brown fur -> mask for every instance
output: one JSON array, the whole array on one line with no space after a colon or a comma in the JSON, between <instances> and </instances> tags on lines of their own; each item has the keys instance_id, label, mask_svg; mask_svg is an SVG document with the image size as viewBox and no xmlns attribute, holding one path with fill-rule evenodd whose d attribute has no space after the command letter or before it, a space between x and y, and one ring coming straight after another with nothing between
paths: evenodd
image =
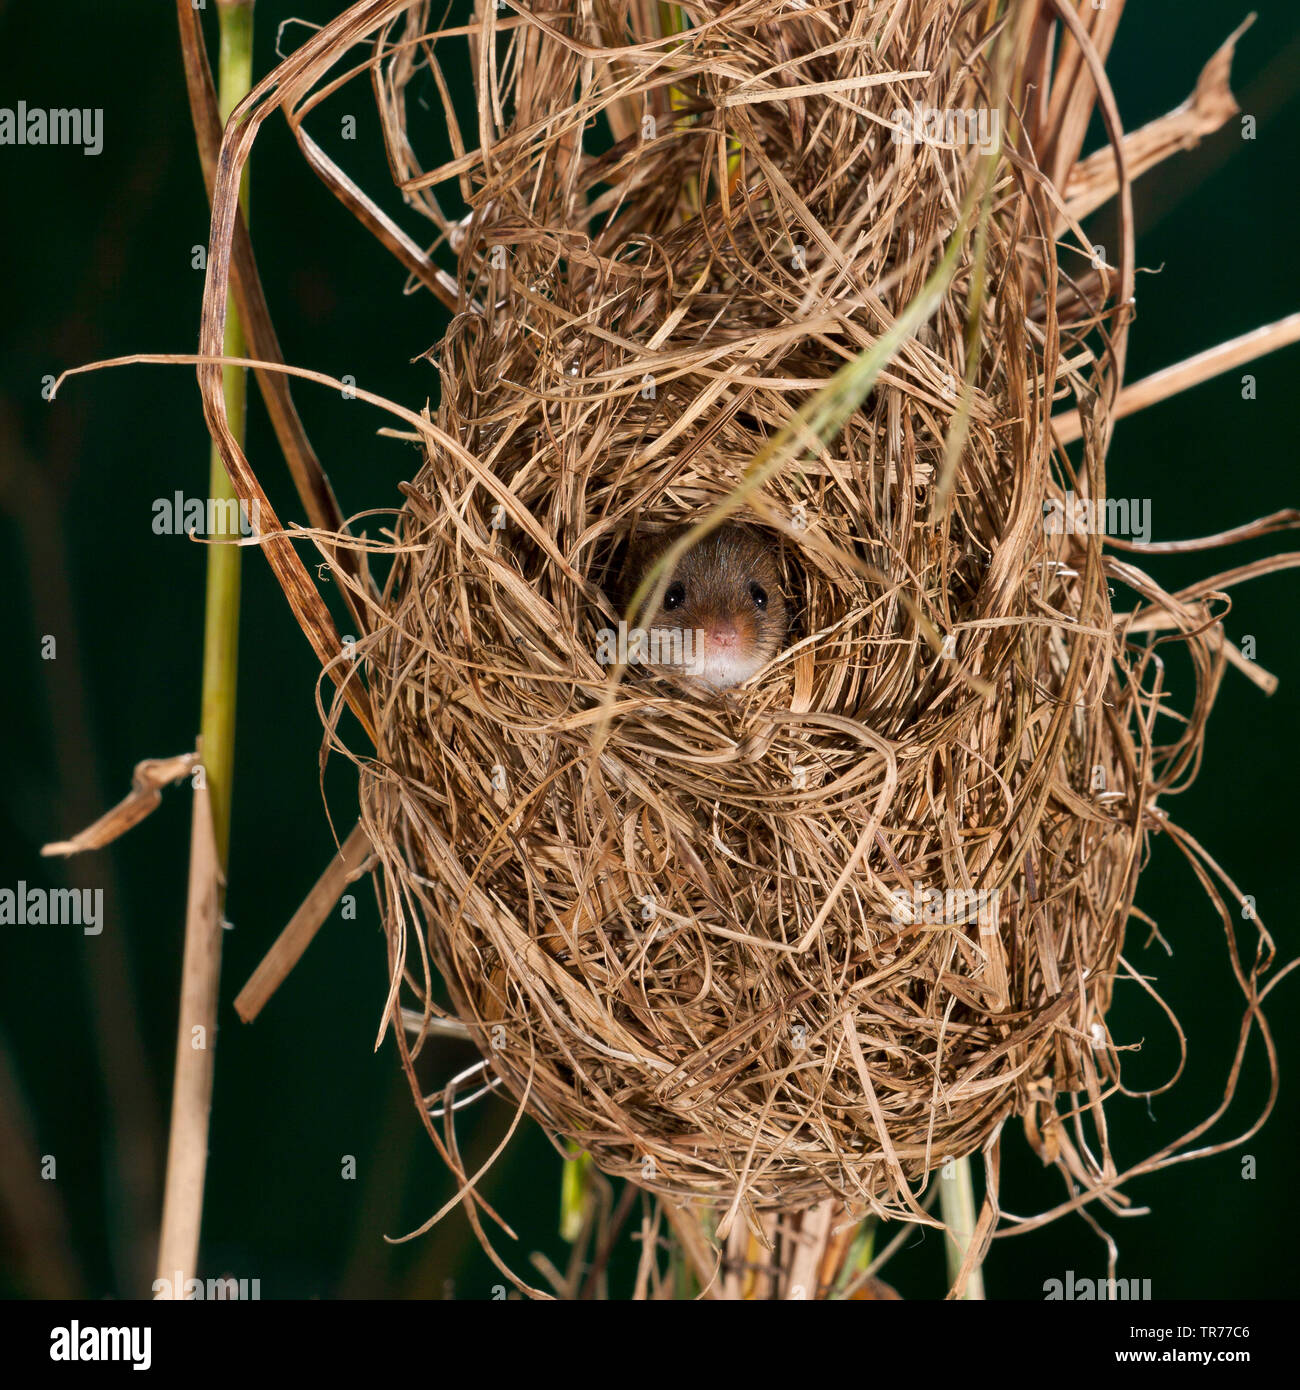
<instances>
[{"instance_id":1,"label":"brown fur","mask_svg":"<svg viewBox=\"0 0 1300 1390\"><path fill-rule=\"evenodd\" d=\"M684 585L685 599L677 608L659 607L645 626L650 629L676 629L682 631L706 631L720 621L731 621L737 630L736 660L758 668L780 650L789 626L774 538L754 528L729 523L708 534L679 560L670 582ZM630 552L625 569L625 602L653 562L689 528L682 526L646 538ZM768 595L765 609L756 605L750 593L750 583L757 582Z\"/></svg>"}]
</instances>

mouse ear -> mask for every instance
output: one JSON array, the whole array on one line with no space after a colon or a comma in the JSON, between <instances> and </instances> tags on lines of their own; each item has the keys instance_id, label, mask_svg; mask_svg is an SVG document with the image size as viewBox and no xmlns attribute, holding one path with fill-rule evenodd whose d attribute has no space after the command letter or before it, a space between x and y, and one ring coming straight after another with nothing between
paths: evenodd
<instances>
[{"instance_id":1,"label":"mouse ear","mask_svg":"<svg viewBox=\"0 0 1300 1390\"><path fill-rule=\"evenodd\" d=\"M638 532L635 527L625 543L622 572L626 580L630 582L642 571L648 558L648 542L650 538L643 532Z\"/></svg>"},{"instance_id":2,"label":"mouse ear","mask_svg":"<svg viewBox=\"0 0 1300 1390\"><path fill-rule=\"evenodd\" d=\"M683 525L656 530L638 530L635 523L628 540L627 559L625 565L626 572L639 575L662 554L664 550L689 528Z\"/></svg>"},{"instance_id":3,"label":"mouse ear","mask_svg":"<svg viewBox=\"0 0 1300 1390\"><path fill-rule=\"evenodd\" d=\"M672 543L690 528L685 524L652 531L638 530L635 523L629 537L622 571L623 581L621 601L626 606L644 574Z\"/></svg>"},{"instance_id":4,"label":"mouse ear","mask_svg":"<svg viewBox=\"0 0 1300 1390\"><path fill-rule=\"evenodd\" d=\"M659 534L638 531L635 526L627 541L622 565L619 592L620 603L625 606L629 603L644 573L663 548Z\"/></svg>"}]
</instances>

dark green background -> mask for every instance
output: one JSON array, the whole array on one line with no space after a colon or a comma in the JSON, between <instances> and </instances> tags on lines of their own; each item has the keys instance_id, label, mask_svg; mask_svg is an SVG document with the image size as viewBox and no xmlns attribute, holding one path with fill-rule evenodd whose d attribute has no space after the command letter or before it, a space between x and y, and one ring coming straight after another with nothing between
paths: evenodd
<instances>
[{"instance_id":1,"label":"dark green background","mask_svg":"<svg viewBox=\"0 0 1300 1390\"><path fill-rule=\"evenodd\" d=\"M43 374L130 351L193 351L202 281L190 254L208 235L170 4L35 4L0 4L0 105L103 107L105 151L1 148L4 309L0 330L0 582L12 660L6 669L0 882L104 888L108 927L98 939L47 928L0 928L0 1292L141 1295L151 1279L173 1049L188 840L188 799L182 790L113 850L61 865L39 859L38 846L84 825L125 791L135 761L191 748L197 721L204 553L184 540L152 534L153 498L206 494L207 443L191 369L137 367L74 380L52 406L39 397ZM444 1203L452 1187L418 1123L388 1043L371 1054L387 979L372 893L361 884L358 922L332 921L254 1027L239 1025L229 1003L332 852L317 776L316 664L262 558L247 554L233 842L203 1270L260 1279L263 1296L484 1296L496 1278L459 1212L412 1244L386 1246ZM1299 308L1297 150L1300 146L1300 16L1292 0L1259 0L1260 20L1239 47L1235 87L1259 134L1245 143L1235 123L1137 185L1140 280L1129 379ZM438 390L434 371L415 357L438 341L445 317L427 295L402 295L404 275L315 180L277 117L255 146L252 214L263 277L287 357L417 407ZM1157 1297L1275 1297L1295 1294L1296 988L1288 981L1270 1008L1283 1069L1279 1106L1263 1134L1245 1145L1259 1172L1248 1182L1234 1152L1133 1183L1130 1196L1151 1215L1102 1219L1120 1243L1120 1276L1151 1279ZM1295 616L1300 575L1280 575L1237 590L1228 632L1256 635L1259 661L1283 679L1271 700L1228 672L1198 785L1168 808L1255 898L1286 959L1294 950L1296 727L1300 682ZM1255 365L1259 399L1243 402L1238 372L1119 426L1109 470L1112 496L1151 496L1156 539L1203 535L1296 501L1296 348ZM1209 1113L1221 1093L1241 1012L1219 922L1175 850L1158 843L1138 895L1175 949L1172 960L1133 930L1129 958L1157 980L1192 1040L1186 1075L1172 1094L1108 1107L1116 1156L1126 1166ZM1110 70L1130 129L1184 100L1205 60L1247 10L1213 0L1145 0L1124 17ZM418 462L409 446L376 438L377 411L301 385L295 395L346 511L391 505ZM555 1228L560 1161L529 1124L484 1184L522 1239L500 1242L522 1269L534 1248L562 1256ZM1041 1297L1044 1279L1103 1275L1106 1249L1075 1217L1032 1235L997 1242L985 1268L991 1297ZM369 89L358 82L318 115L312 130L372 190L388 188ZM1121 986L1111 1025L1118 1041L1147 1041L1131 1077L1149 1083L1169 1071L1169 1030L1131 986ZM1003 1206L1022 1215L1058 1201L1061 1188L1007 1129ZM910 1298L943 1290L941 1243L918 1230L887 1274ZM259 401L252 408L249 454L282 516L300 518ZM261 0L257 18L258 74L271 64L278 23L291 14L322 21L335 5ZM1285 545L1285 538L1155 566L1169 587ZM1225 1138L1253 1118L1266 1084L1262 1049L1255 1038ZM471 1163L488 1152L509 1114L492 1101L462 1126ZM348 768L333 764L327 788L341 821L354 787ZM15 1208L44 1230L33 1250L17 1250ZM448 1076L473 1054L449 1044L431 1072ZM31 1167L40 1153L57 1156L57 1182L40 1185ZM388 205L421 240L426 226L388 195ZM41 635L57 635L57 661L40 660ZM356 115L356 142L338 139L342 114ZM342 1155L357 1156L358 1181L340 1180Z\"/></svg>"}]
</instances>

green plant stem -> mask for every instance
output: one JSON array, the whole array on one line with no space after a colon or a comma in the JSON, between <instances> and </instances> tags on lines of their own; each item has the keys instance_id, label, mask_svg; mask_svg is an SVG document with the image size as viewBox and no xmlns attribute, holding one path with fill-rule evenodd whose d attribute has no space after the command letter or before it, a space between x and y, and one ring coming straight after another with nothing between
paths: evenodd
<instances>
[{"instance_id":1,"label":"green plant stem","mask_svg":"<svg viewBox=\"0 0 1300 1390\"><path fill-rule=\"evenodd\" d=\"M952 1163L952 1177L940 1176L939 1185L941 1211L945 1226L945 1241L949 1286L954 1285L973 1238L976 1224L974 1192L969 1158L964 1157ZM981 1268L977 1265L972 1271L960 1296L963 1300L981 1300L985 1297Z\"/></svg>"},{"instance_id":2,"label":"green plant stem","mask_svg":"<svg viewBox=\"0 0 1300 1390\"><path fill-rule=\"evenodd\" d=\"M560 1230L563 1238L571 1243L577 1240L583 1231L590 1199L590 1154L571 1148L571 1156L565 1160L562 1173Z\"/></svg>"},{"instance_id":3,"label":"green plant stem","mask_svg":"<svg viewBox=\"0 0 1300 1390\"><path fill-rule=\"evenodd\" d=\"M872 1217L868 1217L862 1223L854 1236L847 1256L831 1297L835 1299L842 1299L846 1288L854 1279L869 1267L874 1256L874 1247L877 1221Z\"/></svg>"},{"instance_id":4,"label":"green plant stem","mask_svg":"<svg viewBox=\"0 0 1300 1390\"><path fill-rule=\"evenodd\" d=\"M202 773L194 795L188 896L168 1153L159 1243L157 1293L179 1300L197 1274L212 1099L224 898L229 839L240 591L240 549L220 540L208 549L199 753ZM219 102L224 120L251 88L253 0L217 0L220 27ZM245 426L246 372L240 367L223 371L223 389L231 431L242 441ZM210 498L223 504L235 495L215 445L210 458ZM229 308L223 346L226 354L244 356L244 339L233 304ZM241 202L247 218L247 182L241 188ZM213 518L234 514L214 504Z\"/></svg>"},{"instance_id":5,"label":"green plant stem","mask_svg":"<svg viewBox=\"0 0 1300 1390\"><path fill-rule=\"evenodd\" d=\"M205 780L212 805L213 827L219 861L224 872L228 862L233 770L242 549L232 544L213 544L208 550L200 731ZM219 109L224 122L250 89L252 76L253 0L217 0L220 35L219 64ZM242 443L245 433L247 393L247 368L229 366L223 370L223 389L231 433ZM213 516L228 514L223 505L236 496L215 442L211 447L209 493L214 502ZM234 301L229 302L223 350L227 356L246 356L246 343ZM239 196L246 224L249 218L247 169Z\"/></svg>"}]
</instances>

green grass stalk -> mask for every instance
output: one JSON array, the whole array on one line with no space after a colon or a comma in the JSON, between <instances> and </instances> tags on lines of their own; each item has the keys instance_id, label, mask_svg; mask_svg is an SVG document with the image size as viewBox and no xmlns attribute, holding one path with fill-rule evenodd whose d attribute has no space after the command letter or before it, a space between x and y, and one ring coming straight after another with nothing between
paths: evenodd
<instances>
[{"instance_id":1,"label":"green grass stalk","mask_svg":"<svg viewBox=\"0 0 1300 1390\"><path fill-rule=\"evenodd\" d=\"M219 860L224 871L228 861L233 771L242 550L235 545L215 544L208 551L201 708L201 747ZM219 0L220 43L219 58L219 105L223 122L251 87L253 0ZM245 435L247 396L247 368L229 366L223 370L223 389L231 431L241 444ZM211 446L209 491L215 516L234 513L226 503L238 500L215 443ZM246 342L234 301L229 303L223 350L230 357L246 356ZM239 195L244 219L249 220L247 169Z\"/></svg>"},{"instance_id":2,"label":"green grass stalk","mask_svg":"<svg viewBox=\"0 0 1300 1390\"><path fill-rule=\"evenodd\" d=\"M233 764L241 551L236 545L219 542L208 547L199 751L203 776L195 790L184 951L168 1154L155 1292L174 1299L184 1298L187 1285L197 1274L211 1108ZM224 121L252 87L253 0L217 0L220 37L218 88L221 115ZM246 415L246 369L226 368L222 385L232 433L242 441ZM214 444L210 459L210 498L221 504L236 496ZM230 356L245 356L244 336L233 303L228 310L223 349ZM238 508L213 507L213 516L234 516ZM246 177L240 193L245 219L248 212Z\"/></svg>"},{"instance_id":3,"label":"green grass stalk","mask_svg":"<svg viewBox=\"0 0 1300 1390\"><path fill-rule=\"evenodd\" d=\"M976 1220L974 1190L969 1158L964 1157L941 1169L939 1184L940 1205L945 1228L945 1244L949 1286L955 1284L974 1235ZM976 1264L959 1296L962 1300L983 1300L985 1296L981 1267Z\"/></svg>"}]
</instances>

